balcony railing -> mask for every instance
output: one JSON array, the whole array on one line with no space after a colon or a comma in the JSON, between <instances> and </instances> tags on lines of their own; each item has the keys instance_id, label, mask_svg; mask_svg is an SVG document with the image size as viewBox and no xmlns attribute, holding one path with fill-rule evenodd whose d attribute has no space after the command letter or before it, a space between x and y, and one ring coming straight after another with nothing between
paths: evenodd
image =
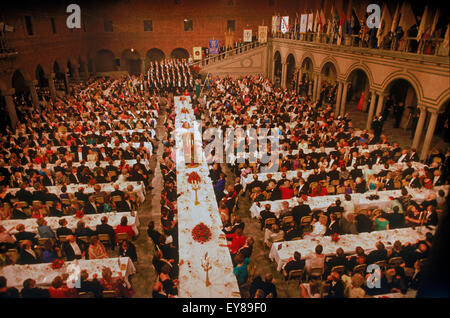
<instances>
[{"instance_id":1,"label":"balcony railing","mask_svg":"<svg viewBox=\"0 0 450 318\"><path fill-rule=\"evenodd\" d=\"M427 39L422 39L421 41L417 41L416 37L405 37L397 41L398 39L386 37L378 47L377 39L371 40L367 38L362 40L358 35L344 35L344 36L339 46L345 46L365 48L387 50L399 52L412 53L425 55L448 56L449 52L448 48L443 48L443 38ZM337 45L338 40L336 36L329 35L324 33L312 33L314 32L300 33L288 32L284 34L278 32L272 35L273 38L289 39L306 42Z\"/></svg>"},{"instance_id":2,"label":"balcony railing","mask_svg":"<svg viewBox=\"0 0 450 318\"><path fill-rule=\"evenodd\" d=\"M235 56L240 54L245 53L253 49L265 46L268 44L266 43L261 43L257 41L253 41L252 43L246 44L245 45L241 43L240 46L230 49L218 54L209 56L209 57L198 61L194 61L192 64L193 66L196 65L204 67L213 63L218 62L229 59Z\"/></svg>"}]
</instances>

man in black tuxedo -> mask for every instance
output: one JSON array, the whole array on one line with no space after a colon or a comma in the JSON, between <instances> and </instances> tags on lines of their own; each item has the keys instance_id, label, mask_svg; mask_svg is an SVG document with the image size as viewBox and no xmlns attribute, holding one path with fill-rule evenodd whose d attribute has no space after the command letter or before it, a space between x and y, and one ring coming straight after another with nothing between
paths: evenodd
<instances>
[{"instance_id":1,"label":"man in black tuxedo","mask_svg":"<svg viewBox=\"0 0 450 318\"><path fill-rule=\"evenodd\" d=\"M67 241L62 244L62 249L67 259L67 261L72 261L76 259L81 259L86 253L87 248L86 243L78 239L74 236L70 234L67 238Z\"/></svg>"},{"instance_id":2,"label":"man in black tuxedo","mask_svg":"<svg viewBox=\"0 0 450 318\"><path fill-rule=\"evenodd\" d=\"M23 265L33 264L37 264L40 262L39 257L36 252L32 249L32 242L29 240L27 240L21 243L20 252L18 263L18 264Z\"/></svg>"},{"instance_id":3,"label":"man in black tuxedo","mask_svg":"<svg viewBox=\"0 0 450 318\"><path fill-rule=\"evenodd\" d=\"M265 209L260 212L260 216L261 220L260 219L261 225L261 229L263 229L265 224L265 221L270 218L275 218L276 220L276 214L270 211L271 207L270 204L266 204L265 207Z\"/></svg>"},{"instance_id":4,"label":"man in black tuxedo","mask_svg":"<svg viewBox=\"0 0 450 318\"><path fill-rule=\"evenodd\" d=\"M328 216L330 216L330 222L327 227L325 234L325 236L328 236L340 232L339 224L334 213L332 213Z\"/></svg>"},{"instance_id":5,"label":"man in black tuxedo","mask_svg":"<svg viewBox=\"0 0 450 318\"><path fill-rule=\"evenodd\" d=\"M350 171L350 177L354 180L359 177L362 178L363 176L362 170L355 164L353 167L354 169Z\"/></svg>"},{"instance_id":6,"label":"man in black tuxedo","mask_svg":"<svg viewBox=\"0 0 450 318\"><path fill-rule=\"evenodd\" d=\"M368 254L366 261L368 265L373 264L378 261L387 260L387 251L385 248L384 244L380 241L379 240L376 244L376 250L373 251Z\"/></svg>"},{"instance_id":7,"label":"man in black tuxedo","mask_svg":"<svg viewBox=\"0 0 450 318\"><path fill-rule=\"evenodd\" d=\"M56 233L57 237L63 236L74 235L73 231L71 229L67 228L67 221L63 218L59 220L59 224L60 226L57 230L56 228Z\"/></svg>"},{"instance_id":8,"label":"man in black tuxedo","mask_svg":"<svg viewBox=\"0 0 450 318\"><path fill-rule=\"evenodd\" d=\"M412 168L412 163L410 162L408 162L406 163L407 167L402 173L402 178L404 178L409 175L412 175L414 171L414 168Z\"/></svg>"},{"instance_id":9,"label":"man in black tuxedo","mask_svg":"<svg viewBox=\"0 0 450 318\"><path fill-rule=\"evenodd\" d=\"M414 148L412 148L410 153L408 157L408 160L411 161L417 162L419 161L419 157L417 153L416 154L416 149Z\"/></svg>"},{"instance_id":10,"label":"man in black tuxedo","mask_svg":"<svg viewBox=\"0 0 450 318\"><path fill-rule=\"evenodd\" d=\"M115 238L115 232L113 228L113 227L108 224L108 218L105 216L104 215L101 219L101 224L97 225L96 228L96 233L99 234L105 234L109 235L111 242L111 247L113 251L115 246L116 245Z\"/></svg>"},{"instance_id":11,"label":"man in black tuxedo","mask_svg":"<svg viewBox=\"0 0 450 318\"><path fill-rule=\"evenodd\" d=\"M90 197L88 201L85 204L83 210L85 214L93 214L102 213L103 211L103 206L98 206L96 202L94 197Z\"/></svg>"},{"instance_id":12,"label":"man in black tuxedo","mask_svg":"<svg viewBox=\"0 0 450 318\"><path fill-rule=\"evenodd\" d=\"M19 201L23 201L29 203L27 204L31 205L33 200L33 195L30 191L26 190L27 185L25 183L21 183L20 186L20 190L16 192L16 197Z\"/></svg>"},{"instance_id":13,"label":"man in black tuxedo","mask_svg":"<svg viewBox=\"0 0 450 318\"><path fill-rule=\"evenodd\" d=\"M76 167L73 167L70 174L68 174L69 182L72 184L79 184L81 181L80 176L81 178L81 174L79 173L78 172Z\"/></svg>"},{"instance_id":14,"label":"man in black tuxedo","mask_svg":"<svg viewBox=\"0 0 450 318\"><path fill-rule=\"evenodd\" d=\"M388 173L386 176L386 178L384 182L385 186L385 189L388 190L393 190L395 189L394 184L394 179L393 181L391 173Z\"/></svg>"},{"instance_id":15,"label":"man in black tuxedo","mask_svg":"<svg viewBox=\"0 0 450 318\"><path fill-rule=\"evenodd\" d=\"M292 211L293 218L295 223L300 227L301 218L304 216L306 216L310 215L312 211L309 205L305 204L304 205L304 200L301 198L299 198L297 199L298 205L293 208Z\"/></svg>"},{"instance_id":16,"label":"man in black tuxedo","mask_svg":"<svg viewBox=\"0 0 450 318\"><path fill-rule=\"evenodd\" d=\"M302 260L301 257L301 253L297 251L295 251L294 254L294 259L290 261L284 266L285 278L287 280L289 276L289 273L294 270L303 270L305 267L305 260Z\"/></svg>"},{"instance_id":17,"label":"man in black tuxedo","mask_svg":"<svg viewBox=\"0 0 450 318\"><path fill-rule=\"evenodd\" d=\"M47 289L40 288L36 287L36 281L30 278L31 279L26 279L23 284L23 288L21 291L21 297L24 298L50 298L49 290Z\"/></svg>"},{"instance_id":18,"label":"man in black tuxedo","mask_svg":"<svg viewBox=\"0 0 450 318\"><path fill-rule=\"evenodd\" d=\"M29 232L25 231L25 227L23 224L19 224L16 228L18 232L14 235L16 239L18 242L27 240L31 241L33 245L37 244L36 233Z\"/></svg>"},{"instance_id":19,"label":"man in black tuxedo","mask_svg":"<svg viewBox=\"0 0 450 318\"><path fill-rule=\"evenodd\" d=\"M328 176L330 181L337 180L339 180L340 176L339 171L337 171L337 165L335 164L333 164L330 171L328 172Z\"/></svg>"},{"instance_id":20,"label":"man in black tuxedo","mask_svg":"<svg viewBox=\"0 0 450 318\"><path fill-rule=\"evenodd\" d=\"M257 187L258 187L262 188L263 184L259 179L258 181L258 176L259 175L255 174L253 176L253 181L251 183L247 184L247 188L245 189L249 192L247 193L252 193L252 190Z\"/></svg>"},{"instance_id":21,"label":"man in black tuxedo","mask_svg":"<svg viewBox=\"0 0 450 318\"><path fill-rule=\"evenodd\" d=\"M413 172L412 175L412 177L409 183L409 187L414 188L421 188L422 186L421 182L418 176L418 174L417 172Z\"/></svg>"},{"instance_id":22,"label":"man in black tuxedo","mask_svg":"<svg viewBox=\"0 0 450 318\"><path fill-rule=\"evenodd\" d=\"M85 194L84 191L84 187L81 187L77 189L79 190L75 193L75 196L78 200L83 201L86 203L87 203L89 199L89 195Z\"/></svg>"}]
</instances>

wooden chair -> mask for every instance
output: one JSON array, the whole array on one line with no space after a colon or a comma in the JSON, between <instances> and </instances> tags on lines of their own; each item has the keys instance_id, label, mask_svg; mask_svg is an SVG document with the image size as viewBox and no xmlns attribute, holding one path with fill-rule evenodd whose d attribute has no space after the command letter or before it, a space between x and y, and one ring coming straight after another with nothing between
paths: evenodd
<instances>
[{"instance_id":1,"label":"wooden chair","mask_svg":"<svg viewBox=\"0 0 450 318\"><path fill-rule=\"evenodd\" d=\"M357 212L357 214L369 215L368 214L368 210L366 209L362 209Z\"/></svg>"},{"instance_id":2,"label":"wooden chair","mask_svg":"<svg viewBox=\"0 0 450 318\"><path fill-rule=\"evenodd\" d=\"M300 221L300 226L302 229L303 233L309 233L313 230L311 225L312 217L310 216L303 216Z\"/></svg>"},{"instance_id":3,"label":"wooden chair","mask_svg":"<svg viewBox=\"0 0 450 318\"><path fill-rule=\"evenodd\" d=\"M69 206L71 203L72 202L68 199L62 199L61 201L62 205L67 206Z\"/></svg>"},{"instance_id":4,"label":"wooden chair","mask_svg":"<svg viewBox=\"0 0 450 318\"><path fill-rule=\"evenodd\" d=\"M107 245L111 246L112 244L110 237L108 234L98 234L98 238L100 242L101 241L105 246Z\"/></svg>"},{"instance_id":5,"label":"wooden chair","mask_svg":"<svg viewBox=\"0 0 450 318\"><path fill-rule=\"evenodd\" d=\"M50 208L51 207L53 206L53 201L46 201L45 205Z\"/></svg>"},{"instance_id":6,"label":"wooden chair","mask_svg":"<svg viewBox=\"0 0 450 318\"><path fill-rule=\"evenodd\" d=\"M312 278L319 278L321 280L324 273L324 268L311 268L309 273L308 280L310 280Z\"/></svg>"},{"instance_id":7,"label":"wooden chair","mask_svg":"<svg viewBox=\"0 0 450 318\"><path fill-rule=\"evenodd\" d=\"M366 268L367 268L367 264L361 264L354 266L353 271L353 273L359 273L364 276L365 276Z\"/></svg>"},{"instance_id":8,"label":"wooden chair","mask_svg":"<svg viewBox=\"0 0 450 318\"><path fill-rule=\"evenodd\" d=\"M95 298L94 294L91 292L79 292L78 294L78 298Z\"/></svg>"},{"instance_id":9,"label":"wooden chair","mask_svg":"<svg viewBox=\"0 0 450 318\"><path fill-rule=\"evenodd\" d=\"M334 194L335 194L336 190L334 186L328 186L327 189L327 191L329 195Z\"/></svg>"},{"instance_id":10,"label":"wooden chair","mask_svg":"<svg viewBox=\"0 0 450 318\"><path fill-rule=\"evenodd\" d=\"M112 290L106 290L102 292L103 296L103 298L119 298L116 291Z\"/></svg>"},{"instance_id":11,"label":"wooden chair","mask_svg":"<svg viewBox=\"0 0 450 318\"><path fill-rule=\"evenodd\" d=\"M342 217L342 212L334 212L335 215L337 219L341 219Z\"/></svg>"},{"instance_id":12,"label":"wooden chair","mask_svg":"<svg viewBox=\"0 0 450 318\"><path fill-rule=\"evenodd\" d=\"M339 186L340 185L340 181L338 180L332 180L331 183L332 186Z\"/></svg>"},{"instance_id":13,"label":"wooden chair","mask_svg":"<svg viewBox=\"0 0 450 318\"><path fill-rule=\"evenodd\" d=\"M374 263L379 266L382 270L386 270L387 266L387 262L384 260L380 260L382 261L378 261Z\"/></svg>"},{"instance_id":14,"label":"wooden chair","mask_svg":"<svg viewBox=\"0 0 450 318\"><path fill-rule=\"evenodd\" d=\"M276 223L276 219L274 218L269 218L265 220L264 226L264 230L269 226L267 225L272 225Z\"/></svg>"},{"instance_id":15,"label":"wooden chair","mask_svg":"<svg viewBox=\"0 0 450 318\"><path fill-rule=\"evenodd\" d=\"M304 275L304 270L301 269L297 270L293 270L289 272L289 274L288 275L284 269L283 270L283 275L288 278L287 279L288 284L289 286L289 282L295 280L299 280L299 283L302 283Z\"/></svg>"},{"instance_id":16,"label":"wooden chair","mask_svg":"<svg viewBox=\"0 0 450 318\"><path fill-rule=\"evenodd\" d=\"M67 235L62 235L58 237L58 239L61 244L67 241Z\"/></svg>"},{"instance_id":17,"label":"wooden chair","mask_svg":"<svg viewBox=\"0 0 450 318\"><path fill-rule=\"evenodd\" d=\"M32 215L32 211L30 207L27 207L23 208L23 212L28 216L31 217Z\"/></svg>"},{"instance_id":18,"label":"wooden chair","mask_svg":"<svg viewBox=\"0 0 450 318\"><path fill-rule=\"evenodd\" d=\"M404 261L402 257L394 257L390 259L389 259L388 263L388 267L391 268L399 266L403 263L404 263Z\"/></svg>"},{"instance_id":19,"label":"wooden chair","mask_svg":"<svg viewBox=\"0 0 450 318\"><path fill-rule=\"evenodd\" d=\"M87 236L79 236L78 239L86 243L89 243L89 237Z\"/></svg>"},{"instance_id":20,"label":"wooden chair","mask_svg":"<svg viewBox=\"0 0 450 318\"><path fill-rule=\"evenodd\" d=\"M15 264L19 256L19 254L17 250L18 249L12 248L14 249L8 249L6 253L5 253L7 258L8 258Z\"/></svg>"},{"instance_id":21,"label":"wooden chair","mask_svg":"<svg viewBox=\"0 0 450 318\"><path fill-rule=\"evenodd\" d=\"M117 242L119 242L119 243L125 240L129 240L129 236L128 233L118 233L117 236Z\"/></svg>"},{"instance_id":22,"label":"wooden chair","mask_svg":"<svg viewBox=\"0 0 450 318\"><path fill-rule=\"evenodd\" d=\"M292 241L300 240L303 238L301 237L295 237L290 240Z\"/></svg>"},{"instance_id":23,"label":"wooden chair","mask_svg":"<svg viewBox=\"0 0 450 318\"><path fill-rule=\"evenodd\" d=\"M320 292L321 298L322 298L326 296L328 296L330 288L331 288L331 284L329 283L324 283L321 285Z\"/></svg>"},{"instance_id":24,"label":"wooden chair","mask_svg":"<svg viewBox=\"0 0 450 318\"><path fill-rule=\"evenodd\" d=\"M18 206L22 208L28 207L28 203L25 201L19 201L19 202Z\"/></svg>"},{"instance_id":25,"label":"wooden chair","mask_svg":"<svg viewBox=\"0 0 450 318\"><path fill-rule=\"evenodd\" d=\"M282 223L284 224L288 224L293 221L293 216L285 216L284 218L283 216Z\"/></svg>"},{"instance_id":26,"label":"wooden chair","mask_svg":"<svg viewBox=\"0 0 450 318\"><path fill-rule=\"evenodd\" d=\"M395 189L399 189L403 186L402 185L401 181L394 181L394 187Z\"/></svg>"},{"instance_id":27,"label":"wooden chair","mask_svg":"<svg viewBox=\"0 0 450 318\"><path fill-rule=\"evenodd\" d=\"M105 202L105 198L102 196L97 196L96 198L95 196L95 201L100 204L104 204Z\"/></svg>"},{"instance_id":28,"label":"wooden chair","mask_svg":"<svg viewBox=\"0 0 450 318\"><path fill-rule=\"evenodd\" d=\"M270 241L265 244L265 248L266 247L270 250L273 244L274 243L279 242L283 242L285 241L284 238L280 238L278 239L277 239L272 242L270 242Z\"/></svg>"},{"instance_id":29,"label":"wooden chair","mask_svg":"<svg viewBox=\"0 0 450 318\"><path fill-rule=\"evenodd\" d=\"M39 238L38 241L38 245L41 247L43 247L47 241L52 240L49 238Z\"/></svg>"},{"instance_id":30,"label":"wooden chair","mask_svg":"<svg viewBox=\"0 0 450 318\"><path fill-rule=\"evenodd\" d=\"M338 186L336 192L336 194L345 194L345 187L341 186Z\"/></svg>"},{"instance_id":31,"label":"wooden chair","mask_svg":"<svg viewBox=\"0 0 450 318\"><path fill-rule=\"evenodd\" d=\"M345 273L346 271L346 270L345 266L339 265L341 266L334 266L331 270L331 272L335 271L339 273L341 275Z\"/></svg>"},{"instance_id":32,"label":"wooden chair","mask_svg":"<svg viewBox=\"0 0 450 318\"><path fill-rule=\"evenodd\" d=\"M122 197L119 195L114 196L112 197L112 201L116 203L119 202L123 201L122 200Z\"/></svg>"},{"instance_id":33,"label":"wooden chair","mask_svg":"<svg viewBox=\"0 0 450 318\"><path fill-rule=\"evenodd\" d=\"M32 206L35 207L41 207L43 205L42 202L43 201L35 200L33 201L32 202Z\"/></svg>"}]
</instances>

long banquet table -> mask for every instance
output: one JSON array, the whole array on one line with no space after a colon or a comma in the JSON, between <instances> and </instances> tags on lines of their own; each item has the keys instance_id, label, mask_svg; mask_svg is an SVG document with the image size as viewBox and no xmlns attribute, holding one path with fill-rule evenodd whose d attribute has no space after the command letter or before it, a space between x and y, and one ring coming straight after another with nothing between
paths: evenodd
<instances>
[{"instance_id":1,"label":"long banquet table","mask_svg":"<svg viewBox=\"0 0 450 318\"><path fill-rule=\"evenodd\" d=\"M323 255L332 255L336 253L337 248L342 248L345 254L354 254L357 246L362 247L366 254L374 250L377 242L380 241L389 249L393 247L394 242L398 240L403 244L409 242L413 244L418 240L425 239L425 233L430 232L434 233L434 227L427 229L424 225L421 230L422 234L418 232L418 228L405 228L382 231L376 231L368 233L350 234L340 236L340 240L336 243L331 241L331 236L305 238L301 240L279 242L273 243L269 254L269 258L277 263L277 270L280 271L293 255L295 251L301 252L303 260L308 254L314 254L315 248L320 243L323 247Z\"/></svg>"},{"instance_id":2,"label":"long banquet table","mask_svg":"<svg viewBox=\"0 0 450 318\"><path fill-rule=\"evenodd\" d=\"M223 298L240 297L237 281L233 271L233 267L227 243L222 231L222 225L212 184L209 174L209 170L202 149L201 137L188 98L183 97L187 100L182 101L179 97L175 97L176 121L176 131L175 138L176 142L177 184L177 190L180 195L177 200L178 212L179 244L180 267L179 276L179 297L188 298ZM186 131L194 133L196 153L200 155L201 163L195 167L190 167L185 164L184 156L183 135ZM210 240L202 244L194 240L192 236L192 229L201 222L210 228L212 236ZM187 181L188 175L194 171L202 178L198 186L197 194L199 203L195 205L195 192ZM207 252L211 268L208 272L210 285L206 287L206 271L201 267ZM191 125L191 129L181 128L185 121ZM189 109L189 114L181 114L181 108Z\"/></svg>"},{"instance_id":3,"label":"long banquet table","mask_svg":"<svg viewBox=\"0 0 450 318\"><path fill-rule=\"evenodd\" d=\"M88 260L77 260L69 262L65 262L61 268L57 269L52 269L50 263L45 263L29 265L11 265L0 268L0 276L7 277L8 287L15 287L21 289L25 280L31 278L35 280L38 287L49 287L56 276L60 276L66 273L69 274L76 273L82 270L86 270L89 275L88 279L92 279L93 275L97 275L99 279L102 277L102 269L106 267L111 269L113 277L119 277L120 272L129 288L131 286L127 277L136 273L136 269L130 258L126 257L118 257L120 258L115 258Z\"/></svg>"}]
</instances>

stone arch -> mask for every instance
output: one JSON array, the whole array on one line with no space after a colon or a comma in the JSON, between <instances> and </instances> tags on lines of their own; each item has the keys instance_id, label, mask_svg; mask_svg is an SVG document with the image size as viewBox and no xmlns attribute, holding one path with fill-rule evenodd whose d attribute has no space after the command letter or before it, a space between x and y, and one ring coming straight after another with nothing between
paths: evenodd
<instances>
[{"instance_id":1,"label":"stone arch","mask_svg":"<svg viewBox=\"0 0 450 318\"><path fill-rule=\"evenodd\" d=\"M172 57L170 58L183 59L189 59L190 56L188 51L186 49L182 48L176 48L174 49L173 49L170 56Z\"/></svg>"},{"instance_id":2,"label":"stone arch","mask_svg":"<svg viewBox=\"0 0 450 318\"><path fill-rule=\"evenodd\" d=\"M362 63L357 62L357 63L352 64L347 70L345 74L343 76L346 81L348 81L353 71L358 70L358 69L364 72L368 79L370 88L372 88L374 82L372 73L369 67L366 65Z\"/></svg>"},{"instance_id":3,"label":"stone arch","mask_svg":"<svg viewBox=\"0 0 450 318\"><path fill-rule=\"evenodd\" d=\"M25 96L29 94L29 90L28 86L26 82L29 81L29 76L28 78L27 73L20 69L16 69L13 74L11 78L11 87L14 88L16 96Z\"/></svg>"},{"instance_id":4,"label":"stone arch","mask_svg":"<svg viewBox=\"0 0 450 318\"><path fill-rule=\"evenodd\" d=\"M65 70L66 72L66 67L60 61L56 60L55 60L53 64L53 69L52 67L53 72L55 75L55 79L58 80L64 80Z\"/></svg>"},{"instance_id":5,"label":"stone arch","mask_svg":"<svg viewBox=\"0 0 450 318\"><path fill-rule=\"evenodd\" d=\"M434 134L440 136L443 140L446 143L450 143L450 129L448 126L448 121L450 117L450 97L448 93L447 96L439 105L438 109L440 112L438 116L438 117ZM447 127L445 127L446 125L447 123Z\"/></svg>"},{"instance_id":6,"label":"stone arch","mask_svg":"<svg viewBox=\"0 0 450 318\"><path fill-rule=\"evenodd\" d=\"M339 78L339 74L340 74L336 65L333 61L327 61L320 66L320 70L321 78L322 81L326 80L331 81L337 81Z\"/></svg>"},{"instance_id":7,"label":"stone arch","mask_svg":"<svg viewBox=\"0 0 450 318\"><path fill-rule=\"evenodd\" d=\"M38 83L37 82L37 86L42 87L48 87L48 79L46 75L47 75L44 69L41 64L38 64L35 70L35 77Z\"/></svg>"},{"instance_id":8,"label":"stone arch","mask_svg":"<svg viewBox=\"0 0 450 318\"><path fill-rule=\"evenodd\" d=\"M121 70L126 70L131 75L139 75L141 72L141 63L143 62L138 51L133 48L129 48L131 49L127 49L122 52L120 62L121 60Z\"/></svg>"},{"instance_id":9,"label":"stone arch","mask_svg":"<svg viewBox=\"0 0 450 318\"><path fill-rule=\"evenodd\" d=\"M422 104L423 94L423 90L419 80L412 75L407 73L398 72L394 72L387 76L383 81L381 85L381 91L385 93L388 93L388 89L391 83L398 79L403 79L407 81L411 84L414 89L418 99L418 104Z\"/></svg>"},{"instance_id":10,"label":"stone arch","mask_svg":"<svg viewBox=\"0 0 450 318\"><path fill-rule=\"evenodd\" d=\"M146 54L146 60L151 61L160 61L164 59L165 59L165 55L163 51L161 49L157 48L153 48L149 50L148 50Z\"/></svg>"},{"instance_id":11,"label":"stone arch","mask_svg":"<svg viewBox=\"0 0 450 318\"><path fill-rule=\"evenodd\" d=\"M289 53L286 59L286 86L290 88L292 87L291 85L294 77L296 64L295 56L293 53Z\"/></svg>"},{"instance_id":12,"label":"stone arch","mask_svg":"<svg viewBox=\"0 0 450 318\"><path fill-rule=\"evenodd\" d=\"M276 50L273 56L273 80L275 85L281 85L282 68L282 64L281 62L282 60L280 51Z\"/></svg>"},{"instance_id":13,"label":"stone arch","mask_svg":"<svg viewBox=\"0 0 450 318\"><path fill-rule=\"evenodd\" d=\"M373 80L372 75L369 69L365 65L358 63L356 63L348 68L347 72L344 76L344 80L349 83L347 94L347 101L351 105L357 105L362 111L366 111L368 106L368 98L370 94L370 90L373 84Z\"/></svg>"},{"instance_id":14,"label":"stone arch","mask_svg":"<svg viewBox=\"0 0 450 318\"><path fill-rule=\"evenodd\" d=\"M91 63L91 71L93 72L94 67L92 66L95 65L95 71L98 72L106 72L115 71L116 69L116 61L114 53L111 50L107 49L101 49L96 52L94 57Z\"/></svg>"},{"instance_id":15,"label":"stone arch","mask_svg":"<svg viewBox=\"0 0 450 318\"><path fill-rule=\"evenodd\" d=\"M441 93L438 99L437 106L438 104L438 110L441 111L445 110L445 108L444 108L446 105L450 100L450 88L448 88L443 92Z\"/></svg>"},{"instance_id":16,"label":"stone arch","mask_svg":"<svg viewBox=\"0 0 450 318\"><path fill-rule=\"evenodd\" d=\"M300 64L298 65L303 65L306 59L309 59L312 65L312 71L316 65L315 58L314 60L314 56L311 52L307 51L305 51L300 60Z\"/></svg>"},{"instance_id":17,"label":"stone arch","mask_svg":"<svg viewBox=\"0 0 450 318\"><path fill-rule=\"evenodd\" d=\"M319 67L319 71L321 74L323 70L326 65L331 65L334 67L336 74L336 79L340 78L341 74L338 62L333 57L329 56L322 61L322 62Z\"/></svg>"},{"instance_id":18,"label":"stone arch","mask_svg":"<svg viewBox=\"0 0 450 318\"><path fill-rule=\"evenodd\" d=\"M82 58L81 54L78 58L78 70L81 75L84 71L87 71L87 66L86 61ZM88 74L84 74L82 75L86 75Z\"/></svg>"}]
</instances>

